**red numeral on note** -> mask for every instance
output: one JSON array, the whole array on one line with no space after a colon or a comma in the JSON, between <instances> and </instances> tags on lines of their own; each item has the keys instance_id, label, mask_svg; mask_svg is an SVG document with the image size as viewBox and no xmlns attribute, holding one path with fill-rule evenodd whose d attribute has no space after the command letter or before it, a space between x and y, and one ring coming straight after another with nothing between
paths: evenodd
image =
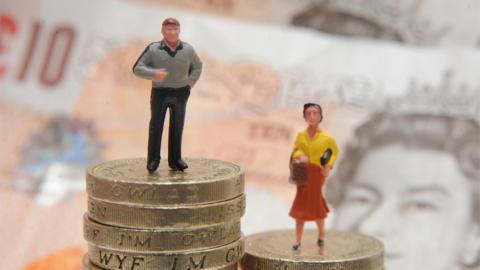
<instances>
[{"instance_id":1,"label":"red numeral on note","mask_svg":"<svg viewBox=\"0 0 480 270\"><path fill-rule=\"evenodd\" d=\"M56 86L63 78L65 71L75 39L75 30L69 26L60 26L55 28L49 36L47 49L43 57L38 75L39 82L45 86ZM37 52L38 42L39 38L42 33L43 27L41 23L37 22L32 27L29 40L19 72L17 75L17 81L24 81L26 78L30 69L33 65L33 61L34 57Z\"/></svg>"},{"instance_id":2,"label":"red numeral on note","mask_svg":"<svg viewBox=\"0 0 480 270\"><path fill-rule=\"evenodd\" d=\"M72 27L63 26L58 28L57 28L51 36L47 53L43 61L40 74L39 79L41 83L47 86L52 86L58 83L62 79L65 69L71 50L75 37L75 33Z\"/></svg>"},{"instance_id":3,"label":"red numeral on note","mask_svg":"<svg viewBox=\"0 0 480 270\"><path fill-rule=\"evenodd\" d=\"M0 55L5 54L7 53L8 45L6 41L7 38L13 38L17 32L17 25L15 21L12 17L0 14ZM7 66L4 64L0 63L0 78L1 78L6 74L7 70Z\"/></svg>"}]
</instances>

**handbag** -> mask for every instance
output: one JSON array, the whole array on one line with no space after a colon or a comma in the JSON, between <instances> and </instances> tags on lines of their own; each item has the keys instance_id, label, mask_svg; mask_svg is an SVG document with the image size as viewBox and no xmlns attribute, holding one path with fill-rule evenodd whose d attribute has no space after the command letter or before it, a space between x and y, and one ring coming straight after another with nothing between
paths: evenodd
<instances>
[{"instance_id":1,"label":"handbag","mask_svg":"<svg viewBox=\"0 0 480 270\"><path fill-rule=\"evenodd\" d=\"M302 184L307 182L308 164L309 163L301 162L295 162L293 158L293 152L290 158L289 166L290 172L289 181L294 183L295 184Z\"/></svg>"},{"instance_id":2,"label":"handbag","mask_svg":"<svg viewBox=\"0 0 480 270\"><path fill-rule=\"evenodd\" d=\"M293 156L294 150L291 155L290 158L289 166L290 172L289 181L294 183L297 184L302 184L307 182L308 167L308 163L300 162L294 162ZM327 147L327 149L323 154L320 160L320 164L321 164L323 168L326 164L328 164L331 158L333 153L331 149Z\"/></svg>"}]
</instances>

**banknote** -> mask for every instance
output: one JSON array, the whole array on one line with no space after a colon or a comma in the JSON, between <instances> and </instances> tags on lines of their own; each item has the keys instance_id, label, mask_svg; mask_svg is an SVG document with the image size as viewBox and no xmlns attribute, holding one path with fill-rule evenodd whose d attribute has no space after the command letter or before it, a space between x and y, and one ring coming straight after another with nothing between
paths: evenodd
<instances>
[{"instance_id":1,"label":"banknote","mask_svg":"<svg viewBox=\"0 0 480 270\"><path fill-rule=\"evenodd\" d=\"M151 5L180 7L181 8L217 15L218 16L233 17L244 20L249 20L267 22L283 23L288 21L296 12L300 12L313 2L312 0L301 0L297 1L287 0L272 0L258 1L248 0L244 1L234 0L199 0L201 1L187 0L132 0L133 3L143 3Z\"/></svg>"},{"instance_id":2,"label":"banknote","mask_svg":"<svg viewBox=\"0 0 480 270\"><path fill-rule=\"evenodd\" d=\"M382 0L363 0L359 1L339 0L275 0L262 1L222 0L203 0L199 1L191 0L130 0L136 2L147 3L153 5L169 5L207 13L246 20L288 25L311 28L326 34L381 40L388 40L418 46L446 47L457 46L473 48L480 48L480 31L473 26L478 22L476 16L480 8L480 3L473 1L461 3L451 0L412 0L408 1Z\"/></svg>"},{"instance_id":3,"label":"banknote","mask_svg":"<svg viewBox=\"0 0 480 270\"><path fill-rule=\"evenodd\" d=\"M159 26L164 17L175 16L182 22L181 38L195 45L204 64L204 71L189 100L184 137L184 152L187 157L225 160L245 167L246 195L246 212L241 229L247 234L263 230L294 226L287 214L296 188L288 183L288 160L296 134L306 127L302 114L302 104L313 100L322 104L325 118L320 126L334 135L340 147L340 160L348 143L357 140L356 127L369 120L372 112L386 109L400 113L447 115L452 118L480 118L478 70L480 66L480 53L472 46L475 42L448 41L449 35L460 37L447 22L427 23L434 34L448 25L452 28L429 45L416 47L404 42L358 38L348 39L288 25L296 14L305 15L304 27L312 22L303 10L312 2L304 1L277 21L266 16L273 1L256 4L247 16L240 15L246 4L233 15L223 11L210 11L205 6L212 1L198 1L193 8L187 1L172 2L136 1L32 1L0 2L1 45L0 58L0 125L2 132L0 143L1 202L12 207L1 208L5 219L0 228L0 237L10 244L0 244L0 252L5 255L2 264L6 269L23 269L59 254L71 247L79 247L78 268L86 247L82 235L82 218L87 206L85 191L85 169L98 161L145 156L148 135L150 82L133 77L131 67L148 43L161 39ZM430 269L427 263L407 256L397 256L399 261L415 269ZM475 213L465 213L454 218L442 218L438 220L456 220L475 229ZM442 246L436 239L404 229L406 236L413 235L423 243ZM455 250L444 254L458 254L465 249L476 255L475 245L450 244ZM437 209L413 202L414 213L423 213L427 209ZM437 10L434 3L423 2L420 13ZM460 8L476 9L474 2L450 8L453 14ZM465 262L474 267L480 263L474 255L465 257ZM339 2L327 8L340 14L345 5ZM330 228L338 210L332 209L332 218L326 219ZM459 258L451 258L448 270L455 267ZM468 14L457 20L467 27ZM401 244L386 245L386 251L396 249ZM456 16L439 16L438 21L452 19ZM477 39L477 34L466 31L469 38ZM282 1L280 5L293 5L295 1ZM356 4L349 8L353 14ZM372 0L366 7L374 7ZM469 231L464 227L455 231Z\"/></svg>"}]
</instances>

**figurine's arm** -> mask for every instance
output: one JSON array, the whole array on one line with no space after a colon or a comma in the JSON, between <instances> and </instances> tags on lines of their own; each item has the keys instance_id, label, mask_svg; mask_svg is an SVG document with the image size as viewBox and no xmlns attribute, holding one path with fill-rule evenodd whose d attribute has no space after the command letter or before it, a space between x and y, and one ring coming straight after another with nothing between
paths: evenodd
<instances>
[{"instance_id":1,"label":"figurine's arm","mask_svg":"<svg viewBox=\"0 0 480 270\"><path fill-rule=\"evenodd\" d=\"M133 67L133 73L137 76L146 79L150 80L154 80L156 79L155 74L158 70L155 69L151 67L152 65L152 54L150 50L150 44L143 52L136 62Z\"/></svg>"},{"instance_id":2,"label":"figurine's arm","mask_svg":"<svg viewBox=\"0 0 480 270\"><path fill-rule=\"evenodd\" d=\"M297 134L297 137L294 144L294 151L292 157L294 159L298 159L302 156L306 155L305 152L300 149L301 148L300 145L301 138L300 134L301 133Z\"/></svg>"},{"instance_id":3,"label":"figurine's arm","mask_svg":"<svg viewBox=\"0 0 480 270\"><path fill-rule=\"evenodd\" d=\"M332 150L332 155L327 165L331 168L333 168L333 166L338 156L339 150L339 149L334 138L332 136L329 141L329 146Z\"/></svg>"},{"instance_id":4,"label":"figurine's arm","mask_svg":"<svg viewBox=\"0 0 480 270\"><path fill-rule=\"evenodd\" d=\"M198 80L201 74L202 70L202 65L203 65L200 59L194 50L192 50L192 60L189 71L189 85L193 87L193 86Z\"/></svg>"}]
</instances>

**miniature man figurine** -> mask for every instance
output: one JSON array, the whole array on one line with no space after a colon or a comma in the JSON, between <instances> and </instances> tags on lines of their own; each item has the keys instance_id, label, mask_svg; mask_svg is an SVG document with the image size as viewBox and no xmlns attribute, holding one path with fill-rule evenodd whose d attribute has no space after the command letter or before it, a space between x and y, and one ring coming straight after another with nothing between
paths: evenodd
<instances>
[{"instance_id":1,"label":"miniature man figurine","mask_svg":"<svg viewBox=\"0 0 480 270\"><path fill-rule=\"evenodd\" d=\"M182 158L181 151L182 136L184 124L186 105L191 89L199 78L202 70L202 63L191 45L179 39L180 29L180 23L175 18L166 18L162 24L162 29L163 41L150 43L133 66L133 71L135 75L152 81L152 86L150 102L151 110L151 117L149 125L149 132L147 166L148 172L153 172L158 168L161 157L160 158L161 141L165 116L168 107L170 111L169 142L168 153L168 164L171 169L182 171L189 167Z\"/></svg>"}]
</instances>

